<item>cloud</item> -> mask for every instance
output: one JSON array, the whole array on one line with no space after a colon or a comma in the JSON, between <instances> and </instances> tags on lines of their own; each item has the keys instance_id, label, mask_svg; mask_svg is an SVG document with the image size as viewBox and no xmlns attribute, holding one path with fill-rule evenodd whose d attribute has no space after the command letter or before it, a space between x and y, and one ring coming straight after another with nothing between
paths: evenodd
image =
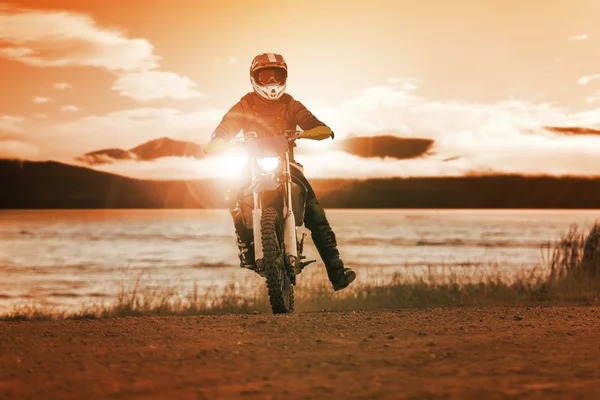
<instances>
[{"instance_id":1,"label":"cloud","mask_svg":"<svg viewBox=\"0 0 600 400\"><path fill-rule=\"evenodd\" d=\"M367 88L346 101L336 105L314 103L308 107L336 131L336 140L315 141L299 141L297 159L304 164L308 177L347 178L360 178L427 176L459 176L467 174L506 173L563 175L598 175L600 170L600 135L565 135L560 127L578 126L599 129L600 109L576 113L545 103L534 103L514 100L489 103L479 103L448 101L434 101L418 95L415 90L399 81L392 85ZM90 134L98 135L110 133L113 143L134 137L133 132L148 134L155 131L165 132L167 126L180 132L195 132L210 131L223 114L220 110L206 111L201 115L180 113L174 110L145 108L85 120ZM209 178L231 177L230 160L219 162L220 156L191 162L174 159L157 163L118 162L103 169L108 171L136 177L168 179L189 179L191 175ZM433 146L427 157L400 160L389 158L364 158L344 152L336 148L336 144L355 135L374 137L382 132L394 132L395 136L402 138L418 136L434 142ZM188 138L201 143L206 137L191 134ZM80 125L73 125L71 132L85 132ZM192 127L201 125L205 127L194 131ZM557 127L553 132L542 127Z\"/></svg>"},{"instance_id":2,"label":"cloud","mask_svg":"<svg viewBox=\"0 0 600 400\"><path fill-rule=\"evenodd\" d=\"M226 59L220 58L216 58L213 62L212 64L213 68L218 69L222 68L227 65L231 65L237 62L237 58L232 56L233 57L225 58Z\"/></svg>"},{"instance_id":3,"label":"cloud","mask_svg":"<svg viewBox=\"0 0 600 400\"><path fill-rule=\"evenodd\" d=\"M116 174L123 175L139 179L158 180L190 180L216 178L214 171L223 171L223 166L221 161L217 159L204 160L200 160L192 158L172 157L165 157L151 161L141 161L127 160L98 165L94 166L93 169ZM231 175L225 174L219 177L231 178Z\"/></svg>"},{"instance_id":4,"label":"cloud","mask_svg":"<svg viewBox=\"0 0 600 400\"><path fill-rule=\"evenodd\" d=\"M403 122L402 118L395 118L400 115L404 109L415 102L417 98L412 88L406 88L402 83L392 85L386 85L370 87L358 93L354 97L347 100L338 105L333 105L322 102L307 102L308 108L314 112L318 118L334 128L336 134L346 135L354 132L363 135L373 135L385 132L403 133L408 134L413 131Z\"/></svg>"},{"instance_id":5,"label":"cloud","mask_svg":"<svg viewBox=\"0 0 600 400\"><path fill-rule=\"evenodd\" d=\"M47 103L51 101L51 99L47 97L35 96L32 98L32 102L36 104L43 104Z\"/></svg>"},{"instance_id":6,"label":"cloud","mask_svg":"<svg viewBox=\"0 0 600 400\"><path fill-rule=\"evenodd\" d=\"M146 39L129 39L119 30L102 28L89 16L72 12L13 8L0 8L0 56L35 67L53 67L86 66L99 67L115 71L157 67L159 58L153 53L154 48Z\"/></svg>"},{"instance_id":7,"label":"cloud","mask_svg":"<svg viewBox=\"0 0 600 400\"><path fill-rule=\"evenodd\" d=\"M16 140L0 140L0 159L4 158L5 159L32 159L36 158L39 153L39 149L35 146L29 143L24 142Z\"/></svg>"},{"instance_id":8,"label":"cloud","mask_svg":"<svg viewBox=\"0 0 600 400\"><path fill-rule=\"evenodd\" d=\"M364 158L376 157L383 158L408 159L427 155L429 150L433 144L433 140L416 138L400 138L389 135L380 135L382 136L364 137L354 137L343 140L339 140L335 143L336 147L348 153Z\"/></svg>"},{"instance_id":9,"label":"cloud","mask_svg":"<svg viewBox=\"0 0 600 400\"><path fill-rule=\"evenodd\" d=\"M87 152L110 147L123 148L131 148L141 143L167 135L176 139L189 140L200 143L206 141L223 116L223 111L214 109L207 109L188 113L172 108L154 108L149 107L129 109L100 115L91 115L49 126L38 132L38 136L46 140L45 145L48 150L64 159L70 159Z\"/></svg>"},{"instance_id":10,"label":"cloud","mask_svg":"<svg viewBox=\"0 0 600 400\"><path fill-rule=\"evenodd\" d=\"M0 57L35 67L96 67L105 69L119 75L112 89L128 97L142 101L146 101L165 98L180 99L198 98L202 96L195 88L196 84L188 78L180 76L175 73L158 71L160 57L154 53L154 47L148 40L139 38L129 38L120 29L100 27L94 19L87 15L64 11L22 9L12 7L0 7ZM72 90L72 86L66 82L58 82L52 86L57 90Z\"/></svg>"},{"instance_id":11,"label":"cloud","mask_svg":"<svg viewBox=\"0 0 600 400\"><path fill-rule=\"evenodd\" d=\"M528 143L520 148L509 146L500 146L494 149L490 148L482 149L478 152L470 152L464 157L458 157L445 162L443 158L438 156L405 160L383 159L367 159L341 152L328 153L327 157L315 155L304 155L296 157L304 166L307 177L359 179L424 176L461 176L474 173L497 174L554 175L560 176L571 175L599 175L600 167L600 159L597 145L586 151L581 151L586 144L562 142L540 141L536 143ZM548 163L549 157L553 161Z\"/></svg>"},{"instance_id":12,"label":"cloud","mask_svg":"<svg viewBox=\"0 0 600 400\"><path fill-rule=\"evenodd\" d=\"M413 78L401 78L391 77L387 79L388 86L395 88L401 88L403 91L408 92L415 91L419 88L420 80Z\"/></svg>"},{"instance_id":13,"label":"cloud","mask_svg":"<svg viewBox=\"0 0 600 400\"><path fill-rule=\"evenodd\" d=\"M181 100L204 97L204 95L194 88L198 85L187 77L184 77L171 72L156 71L147 71L129 72L124 74L112 85L112 90L118 92L122 95L143 102L166 98Z\"/></svg>"},{"instance_id":14,"label":"cloud","mask_svg":"<svg viewBox=\"0 0 600 400\"><path fill-rule=\"evenodd\" d=\"M79 107L78 107L74 105L65 105L67 106L63 106L61 109L62 112L77 112L80 110Z\"/></svg>"},{"instance_id":15,"label":"cloud","mask_svg":"<svg viewBox=\"0 0 600 400\"><path fill-rule=\"evenodd\" d=\"M493 102L438 101L422 96L415 81L400 79L389 84L366 88L345 101L335 104L320 102L305 103L309 109L336 132L336 140L299 141L297 155L311 177L331 177L452 176L474 173L513 173L571 175L600 175L600 135L565 135L559 127L580 127L591 130L600 130L600 107L574 113L552 104L513 100ZM90 151L111 147L130 148L152 139L167 135L177 139L204 143L226 110L211 109L189 112L168 108L143 107L96 115L85 116L34 130L28 130L25 139L35 143L47 153L69 159ZM351 137L376 137L383 133L400 138L422 138L433 144L426 157L401 160L362 158L340 151L335 145ZM177 165L173 160L168 169L165 164L140 165L115 163L112 171L124 174L142 174L142 168L149 176L159 174L157 165L163 165L172 174ZM198 176L217 176L229 168L215 161L201 160L202 164L194 164ZM550 131L543 127L558 127L559 130ZM177 176L193 173L185 170Z\"/></svg>"},{"instance_id":16,"label":"cloud","mask_svg":"<svg viewBox=\"0 0 600 400\"><path fill-rule=\"evenodd\" d=\"M580 78L577 82L578 84L583 86L588 84L589 83L594 80L600 79L600 74L593 74L595 75L584 76Z\"/></svg>"},{"instance_id":17,"label":"cloud","mask_svg":"<svg viewBox=\"0 0 600 400\"><path fill-rule=\"evenodd\" d=\"M590 96L587 96L585 99L586 102L589 103L593 103L599 101L600 101L600 93Z\"/></svg>"},{"instance_id":18,"label":"cloud","mask_svg":"<svg viewBox=\"0 0 600 400\"><path fill-rule=\"evenodd\" d=\"M418 95L418 91L398 79L386 85L368 88L338 105L315 102L306 105L336 132L336 139L350 137L354 135L375 136L384 132L407 138L416 136L433 140L432 156L408 160L385 160L359 159L349 155L335 154L333 141L313 143L299 142L299 156L306 159L305 167L313 176L348 177L361 175L365 177L377 176L444 175L493 172L504 173L571 174L600 175L600 136L568 136L545 130L543 126L576 126L600 129L600 108L574 113L551 104L515 100L484 103L432 100Z\"/></svg>"},{"instance_id":19,"label":"cloud","mask_svg":"<svg viewBox=\"0 0 600 400\"><path fill-rule=\"evenodd\" d=\"M15 133L20 131L21 129L20 125L26 120L22 117L13 116L7 115L0 115L0 132L6 132Z\"/></svg>"},{"instance_id":20,"label":"cloud","mask_svg":"<svg viewBox=\"0 0 600 400\"><path fill-rule=\"evenodd\" d=\"M53 89L61 91L72 90L73 90L73 86L70 83L66 82L58 82L54 84L53 85Z\"/></svg>"},{"instance_id":21,"label":"cloud","mask_svg":"<svg viewBox=\"0 0 600 400\"><path fill-rule=\"evenodd\" d=\"M502 135L503 130L518 137L522 134L521 130L541 126L540 122L554 120L565 116L565 111L545 103L538 104L514 100L489 103L476 103L452 101L437 101L418 96L415 82L410 81L393 84L371 87L357 93L354 97L336 105L319 102L307 102L308 107L322 120L332 127L338 137L342 138L352 134L367 136L379 135L383 132L392 133L400 137L419 137L436 140L437 144L455 142L460 136L477 135L483 137L487 135L489 139Z\"/></svg>"},{"instance_id":22,"label":"cloud","mask_svg":"<svg viewBox=\"0 0 600 400\"><path fill-rule=\"evenodd\" d=\"M596 129L587 128L570 126L554 127L556 126L545 126L544 129L553 132L566 135L600 135L600 130Z\"/></svg>"},{"instance_id":23,"label":"cloud","mask_svg":"<svg viewBox=\"0 0 600 400\"><path fill-rule=\"evenodd\" d=\"M586 40L588 39L588 35L586 34L578 34L580 35L575 35L570 37L569 40L573 41L577 41Z\"/></svg>"}]
</instances>

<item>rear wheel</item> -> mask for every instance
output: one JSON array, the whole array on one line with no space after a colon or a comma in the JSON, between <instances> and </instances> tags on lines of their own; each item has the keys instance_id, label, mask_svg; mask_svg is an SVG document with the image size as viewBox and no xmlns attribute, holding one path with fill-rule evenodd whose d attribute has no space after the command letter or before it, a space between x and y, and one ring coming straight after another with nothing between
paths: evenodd
<instances>
[{"instance_id":1,"label":"rear wheel","mask_svg":"<svg viewBox=\"0 0 600 400\"><path fill-rule=\"evenodd\" d=\"M277 229L279 217L275 209L270 207L263 210L261 223L262 231L263 258L262 267L266 275L268 292L273 313L288 313L293 312L294 306L294 294L292 285L285 266L285 260Z\"/></svg>"}]
</instances>

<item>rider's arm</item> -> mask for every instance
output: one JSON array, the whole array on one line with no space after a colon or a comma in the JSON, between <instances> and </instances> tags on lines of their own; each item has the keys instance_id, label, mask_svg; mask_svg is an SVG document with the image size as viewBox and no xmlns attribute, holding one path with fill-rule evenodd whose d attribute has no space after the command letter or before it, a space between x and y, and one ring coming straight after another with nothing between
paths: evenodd
<instances>
[{"instance_id":1,"label":"rider's arm","mask_svg":"<svg viewBox=\"0 0 600 400\"><path fill-rule=\"evenodd\" d=\"M210 138L210 142L206 145L205 150L206 153L212 153L217 152L228 147L227 144L230 140L238 134L242 128L244 121L244 111L240 101L238 102L226 113Z\"/></svg>"},{"instance_id":2,"label":"rider's arm","mask_svg":"<svg viewBox=\"0 0 600 400\"><path fill-rule=\"evenodd\" d=\"M320 140L325 139L329 137L333 137L333 132L322 122L313 115L301 102L294 100L293 103L293 112L296 119L297 124L302 130L307 131L319 127L323 127L323 129L313 131L318 134L314 137L310 137L311 139Z\"/></svg>"}]
</instances>

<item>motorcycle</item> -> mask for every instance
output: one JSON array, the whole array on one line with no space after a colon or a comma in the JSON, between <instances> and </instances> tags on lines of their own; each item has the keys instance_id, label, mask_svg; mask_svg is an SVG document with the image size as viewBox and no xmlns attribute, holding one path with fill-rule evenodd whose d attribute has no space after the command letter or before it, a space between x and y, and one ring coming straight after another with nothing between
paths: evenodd
<instances>
[{"instance_id":1,"label":"motorcycle","mask_svg":"<svg viewBox=\"0 0 600 400\"><path fill-rule=\"evenodd\" d=\"M305 234L303 225L308 190L302 182L293 178L290 168L302 168L290 162L290 150L296 140L300 138L311 139L312 131L286 131L285 135L270 137L257 137L256 133L247 132L242 140L248 155L251 177L250 184L241 190L238 195L237 206L241 213L244 226L253 232L255 261L255 272L265 278L271 306L273 313L291 313L294 309L294 287L297 281L297 276L308 265L317 260L307 260L303 253Z\"/></svg>"}]
</instances>

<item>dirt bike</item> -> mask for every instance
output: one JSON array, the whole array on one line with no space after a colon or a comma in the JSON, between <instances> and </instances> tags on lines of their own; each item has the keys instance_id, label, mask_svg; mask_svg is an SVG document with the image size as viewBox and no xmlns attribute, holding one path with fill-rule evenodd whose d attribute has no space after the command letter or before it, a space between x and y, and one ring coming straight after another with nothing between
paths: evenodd
<instances>
[{"instance_id":1,"label":"dirt bike","mask_svg":"<svg viewBox=\"0 0 600 400\"><path fill-rule=\"evenodd\" d=\"M250 185L243 189L238 198L237 205L241 212L244 225L253 232L255 261L255 271L266 279L269 298L273 313L289 313L294 311L294 287L297 275L308 265L317 260L306 261L303 251L305 234L303 226L307 193L307 189L303 184L292 177L291 168L302 168L290 163L290 147L295 140L303 137L303 132L286 130L285 135L272 137L257 137L255 133L246 133L243 142L248 155L251 177Z\"/></svg>"}]
</instances>

